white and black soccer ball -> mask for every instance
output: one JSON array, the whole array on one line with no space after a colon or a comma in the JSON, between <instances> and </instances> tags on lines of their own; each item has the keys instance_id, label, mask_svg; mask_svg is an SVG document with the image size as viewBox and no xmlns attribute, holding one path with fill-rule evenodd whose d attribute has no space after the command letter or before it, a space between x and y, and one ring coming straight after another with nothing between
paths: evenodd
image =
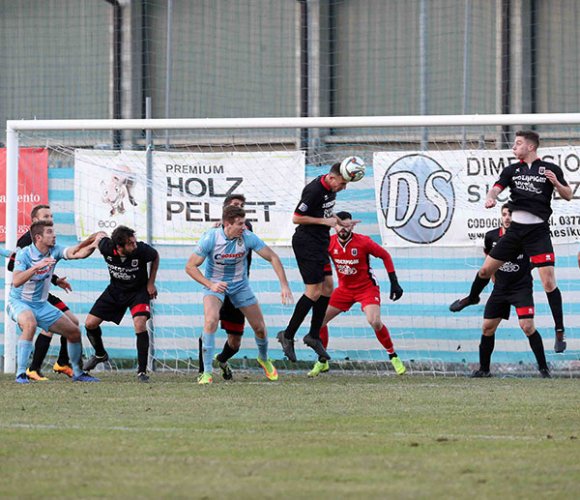
<instances>
[{"instance_id":1,"label":"white and black soccer ball","mask_svg":"<svg viewBox=\"0 0 580 500\"><path fill-rule=\"evenodd\" d=\"M364 161L360 158L355 156L345 158L340 165L340 172L343 178L348 182L353 182L360 181L364 177L366 169Z\"/></svg>"}]
</instances>

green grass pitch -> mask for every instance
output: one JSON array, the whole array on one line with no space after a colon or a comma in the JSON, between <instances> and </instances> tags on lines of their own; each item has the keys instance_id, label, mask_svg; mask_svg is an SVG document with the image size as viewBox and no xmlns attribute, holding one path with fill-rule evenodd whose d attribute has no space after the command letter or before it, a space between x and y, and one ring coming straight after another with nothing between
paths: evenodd
<instances>
[{"instance_id":1,"label":"green grass pitch","mask_svg":"<svg viewBox=\"0 0 580 500\"><path fill-rule=\"evenodd\" d=\"M193 375L154 373L150 384L140 384L128 373L104 372L101 384L74 384L53 374L50 381L19 386L7 375L0 376L0 497L5 498L362 498L575 498L580 482L580 388L578 379L498 378L473 380L461 377L406 376L400 377L331 372L311 381L302 373L282 372L279 382L267 382L259 372L236 372L236 381L226 383L216 374L213 386L197 386Z\"/></svg>"}]
</instances>

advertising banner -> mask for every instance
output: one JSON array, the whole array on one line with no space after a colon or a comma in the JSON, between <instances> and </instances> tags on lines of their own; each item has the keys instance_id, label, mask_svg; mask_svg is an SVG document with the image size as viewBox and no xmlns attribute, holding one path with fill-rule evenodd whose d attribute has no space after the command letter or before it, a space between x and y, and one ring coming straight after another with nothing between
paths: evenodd
<instances>
[{"instance_id":1,"label":"advertising banner","mask_svg":"<svg viewBox=\"0 0 580 500\"><path fill-rule=\"evenodd\" d=\"M247 219L251 221L257 234L270 245L289 245L294 229L291 217L305 183L305 158L303 152L243 152L195 153L155 152L152 157L152 177L147 179L145 153L132 151L108 151L76 150L75 155L75 200L77 233L81 239L98 230L111 231L121 223L136 230L139 239L147 238L147 209L151 210L152 244L166 244L189 245L198 240L202 233L220 221L224 198L231 194L245 194ZM147 184L152 186L152 207L147 207Z\"/></svg>"},{"instance_id":2,"label":"advertising banner","mask_svg":"<svg viewBox=\"0 0 580 500\"><path fill-rule=\"evenodd\" d=\"M17 238L28 231L31 222L30 213L33 207L40 204L48 204L48 150L44 148L19 148L18 204ZM0 148L0 241L6 242L6 148Z\"/></svg>"},{"instance_id":3,"label":"advertising banner","mask_svg":"<svg viewBox=\"0 0 580 500\"><path fill-rule=\"evenodd\" d=\"M503 167L516 162L511 150L457 150L452 151L404 152L380 152L374 154L373 159L377 214L383 244L390 247L412 247L421 245L452 246L482 245L485 232L500 226L500 206L509 199L510 189L506 188L499 196L496 207L487 210L484 205L486 194L498 179ZM544 160L558 165L563 171L565 179L572 188L574 198L569 202L560 198L556 190L552 202L553 215L550 219L553 243L571 243L580 239L580 191L580 148L572 147L540 148L539 153Z\"/></svg>"}]
</instances>

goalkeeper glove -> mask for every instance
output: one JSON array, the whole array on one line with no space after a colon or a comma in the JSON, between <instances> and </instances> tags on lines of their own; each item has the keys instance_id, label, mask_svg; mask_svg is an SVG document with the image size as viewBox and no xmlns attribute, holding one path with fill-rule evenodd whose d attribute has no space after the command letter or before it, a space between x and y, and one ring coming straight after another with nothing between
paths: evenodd
<instances>
[{"instance_id":1,"label":"goalkeeper glove","mask_svg":"<svg viewBox=\"0 0 580 500\"><path fill-rule=\"evenodd\" d=\"M388 273L391 285L390 290L390 296L389 296L392 301L396 301L401 298L403 294L403 290L399 284L395 271Z\"/></svg>"}]
</instances>

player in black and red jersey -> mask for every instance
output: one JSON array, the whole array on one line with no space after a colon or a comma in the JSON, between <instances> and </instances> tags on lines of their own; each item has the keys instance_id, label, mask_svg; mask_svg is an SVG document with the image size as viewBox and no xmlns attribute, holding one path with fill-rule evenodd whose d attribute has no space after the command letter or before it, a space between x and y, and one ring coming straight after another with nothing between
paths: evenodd
<instances>
[{"instance_id":1,"label":"player in black and red jersey","mask_svg":"<svg viewBox=\"0 0 580 500\"><path fill-rule=\"evenodd\" d=\"M490 363L495 343L495 333L502 319L509 319L511 305L515 307L520 326L527 337L531 348L535 356L541 376L545 378L550 378L550 374L547 364L541 335L536 329L534 322L533 280L531 273L532 266L529 258L526 254L522 253L511 261L507 261L494 273L494 287L485 307L484 313L483 330L479 347L480 368L472 373L473 378L491 377ZM501 214L502 226L486 233L484 243L484 251L487 256L504 236L511 223L511 212L508 204L503 204Z\"/></svg>"},{"instance_id":2,"label":"player in black and red jersey","mask_svg":"<svg viewBox=\"0 0 580 500\"><path fill-rule=\"evenodd\" d=\"M290 361L295 362L294 338L298 329L312 308L312 316L310 330L303 341L316 352L320 359L330 359L320 339L319 334L333 287L332 274L328 253L328 247L330 239L329 229L341 223L339 219L333 215L336 193L346 188L347 182L340 173L340 162L333 164L329 172L314 179L304 189L292 219L293 223L298 225L292 239L292 244L301 276L306 288L305 292L296 304L293 314L285 330L278 332L277 337L282 346L284 353Z\"/></svg>"},{"instance_id":3,"label":"player in black and red jersey","mask_svg":"<svg viewBox=\"0 0 580 500\"><path fill-rule=\"evenodd\" d=\"M395 351L393 343L388 330L381 320L380 307L381 302L379 284L370 265L370 255L382 259L390 281L390 300L397 301L402 297L403 291L398 281L391 255L388 251L373 241L370 237L352 232L352 228L356 222L352 222L352 216L349 212L343 211L335 215L348 227L336 226L336 234L331 237L328 252L335 266L338 277L338 286L331 294L329 305L319 334L325 348L328 344L328 329L327 324L338 315L349 310L354 303L360 303L368 322L380 343L385 347L396 373L400 375L405 373L406 369ZM328 371L329 367L328 360L319 359L307 376L314 377L320 373Z\"/></svg>"},{"instance_id":4,"label":"player in black and red jersey","mask_svg":"<svg viewBox=\"0 0 580 500\"><path fill-rule=\"evenodd\" d=\"M51 332L41 331L36 340L31 363L26 372L29 379L37 381L44 381L49 379L41 373L41 368L49 349L53 334ZM73 370L69 358L67 346L67 338L64 336L60 336L60 348L58 357L53 366L53 372L60 373L73 377ZM50 206L42 204L34 207L31 212L31 223L42 220L53 222L53 215ZM67 315L69 319L78 326L79 320L62 300L53 294L48 294L48 302ZM53 273L51 280L52 284L61 288L67 292L72 291L72 287L65 277L62 278ZM24 248L32 244L32 238L29 230L19 238L17 244L17 248ZM12 253L8 262L8 270L13 272L16 253Z\"/></svg>"},{"instance_id":5,"label":"player in black and red jersey","mask_svg":"<svg viewBox=\"0 0 580 500\"><path fill-rule=\"evenodd\" d=\"M109 356L104 347L100 325L104 321L110 321L119 325L128 307L131 313L135 330L138 361L138 381L148 382L147 365L149 346L149 338L146 323L150 316L150 300L157 297L155 281L159 264L159 253L148 244L136 240L134 230L124 226L120 226L115 229L110 237L101 238L98 247L107 264L111 282L94 304L86 318L85 325L88 338L96 353L86 362L83 368L86 371L92 370L97 364L108 360ZM148 263L152 266L148 272Z\"/></svg>"},{"instance_id":6,"label":"player in black and red jersey","mask_svg":"<svg viewBox=\"0 0 580 500\"><path fill-rule=\"evenodd\" d=\"M550 307L555 325L555 338L554 351L560 353L566 350L561 292L557 286L554 269L555 258L550 235L549 218L552 213L551 200L555 189L564 200L572 200L572 190L564 178L562 170L556 165L542 160L538 157L539 135L533 131L517 131L512 151L520 163L514 163L503 169L498 180L487 194L485 208L491 208L496 205L498 195L506 188L510 187L510 200L508 204L512 214L512 223L504 236L487 256L473 283L468 297L455 301L450 307L451 312L457 312L470 305L478 303L480 294L496 271L506 262L514 259L523 252L529 255L532 265L537 267Z\"/></svg>"}]
</instances>

